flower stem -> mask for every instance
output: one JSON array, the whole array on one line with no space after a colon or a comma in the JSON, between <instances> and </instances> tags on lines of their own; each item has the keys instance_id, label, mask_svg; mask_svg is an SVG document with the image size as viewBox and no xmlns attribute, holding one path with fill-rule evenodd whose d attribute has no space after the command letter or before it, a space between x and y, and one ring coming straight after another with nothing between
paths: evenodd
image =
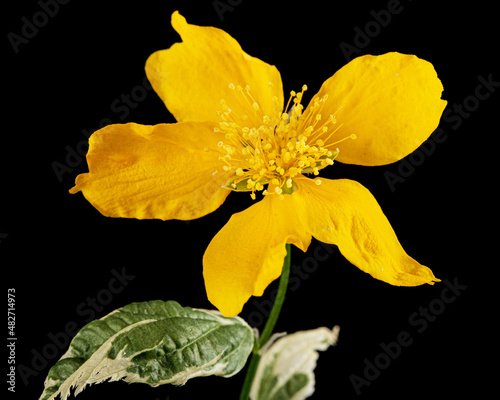
<instances>
[{"instance_id":1,"label":"flower stem","mask_svg":"<svg viewBox=\"0 0 500 400\"><path fill-rule=\"evenodd\" d=\"M285 258L279 283L278 292L272 309L265 326L259 339L255 341L252 357L249 365L239 400L248 400L250 391L261 357L259 351L268 341L272 333L280 313L284 301L289 279L291 259L291 245L286 243L286 249L287 253Z\"/></svg>"}]
</instances>

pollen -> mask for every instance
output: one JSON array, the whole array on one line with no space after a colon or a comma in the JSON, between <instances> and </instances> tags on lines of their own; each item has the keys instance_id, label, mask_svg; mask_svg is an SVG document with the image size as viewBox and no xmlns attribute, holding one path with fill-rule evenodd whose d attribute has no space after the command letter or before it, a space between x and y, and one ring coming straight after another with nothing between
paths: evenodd
<instances>
[{"instance_id":1,"label":"pollen","mask_svg":"<svg viewBox=\"0 0 500 400\"><path fill-rule=\"evenodd\" d=\"M339 107L334 114L321 114L328 95L313 97L308 108L307 118L303 116L304 107L302 101L307 86L303 84L301 92L291 91L286 107L282 108L277 97L270 97L274 108L272 113L266 113L254 96L250 85L229 83L229 87L239 99L240 104L246 104L245 113L237 116L232 110L230 102L222 98L219 103L220 108L217 114L221 120L214 130L221 135L218 146L223 155L219 157L222 165L222 170L233 174L223 187L231 190L250 192L251 199L256 200L256 192L261 192L263 196L276 195L282 199L285 195L293 193L298 188L295 179L304 174L319 175L322 169L334 164L334 160L339 153L339 149L332 150L333 146L346 140L357 138L354 134L339 138L335 135L342 124L337 124L337 112L343 108ZM322 180L315 178L316 185L320 185ZM250 121L260 121L260 123L249 124ZM269 88L273 88L270 81Z\"/></svg>"}]
</instances>

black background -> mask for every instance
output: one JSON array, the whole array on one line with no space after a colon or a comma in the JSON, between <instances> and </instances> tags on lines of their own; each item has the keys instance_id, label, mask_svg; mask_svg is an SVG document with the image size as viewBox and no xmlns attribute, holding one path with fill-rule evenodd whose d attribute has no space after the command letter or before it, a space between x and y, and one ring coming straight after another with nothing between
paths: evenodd
<instances>
[{"instance_id":1,"label":"black background","mask_svg":"<svg viewBox=\"0 0 500 400\"><path fill-rule=\"evenodd\" d=\"M8 70L4 71L4 127L1 134L0 255L7 288L16 288L16 364L33 375L16 378L16 394L8 393L9 398L38 398L49 369L66 349L50 353L52 337L70 337L64 333L67 325L81 327L93 317L99 318L130 302L158 299L176 300L185 306L212 308L204 292L201 257L211 239L233 213L250 205L249 196L232 194L221 208L205 218L189 222L112 219L103 217L80 195L67 194L78 174L87 171L86 162L77 155L85 150L85 130L90 132L107 123L132 122L151 124L175 121L154 92L142 89L146 57L180 40L170 24L170 14L178 9L190 23L220 27L237 39L246 52L279 67L286 93L307 83L312 95L328 77L347 62L339 44L354 44L355 28L363 30L374 17L372 11L386 10L388 2L318 2L286 2L238 1L220 17L211 1L72 1L60 6L54 16L39 20L38 32L15 51L8 38L8 33L22 34L22 26L42 9L37 1L9 2L5 15L3 49ZM478 397L496 385L486 372L497 366L493 290L498 260L488 258L497 237L495 142L498 131L498 87L487 99L474 101L479 76L500 82L500 70L494 65L498 46L498 34L492 2L429 2L401 0L398 14L393 14L390 23L372 35L358 54L380 54L390 51L415 54L433 63L444 86L450 114L440 125L446 138L421 159L409 158L393 165L369 168L337 164L325 176L358 180L373 192L409 254L432 269L437 277L467 288L442 309L440 299L445 283L415 288L393 287L375 280L351 265L336 250L325 260L309 264L318 243L313 242L308 253L292 252L296 283L288 294L276 331L293 331L341 325L339 345L319 355L315 399L394 398L449 398L468 393ZM136 398L153 400L199 398L237 399L245 372L230 379L211 377L189 381L185 387L134 385L118 382L96 385L79 394L79 399ZM392 342L405 330L413 342L358 395L349 379L353 374L363 378L366 360L373 362L382 351L379 344ZM258 324L259 310L267 308L275 281L262 299L249 300L241 315ZM130 279L120 292L107 297L105 292L115 271L124 269ZM426 325L411 323L413 315L431 304L440 312ZM146 95L119 112L111 106L132 93ZM384 173L400 174L413 167L391 190ZM452 108L465 102L474 110L461 116ZM56 176L53 163L69 164L71 170ZM45 351L46 366L35 356ZM91 298L101 299L92 308Z\"/></svg>"}]
</instances>

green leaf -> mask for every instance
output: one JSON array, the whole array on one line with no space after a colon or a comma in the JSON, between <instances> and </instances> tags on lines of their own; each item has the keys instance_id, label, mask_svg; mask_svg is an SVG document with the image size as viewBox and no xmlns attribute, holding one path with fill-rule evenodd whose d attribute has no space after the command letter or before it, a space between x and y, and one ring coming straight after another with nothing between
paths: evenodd
<instances>
[{"instance_id":1,"label":"green leaf","mask_svg":"<svg viewBox=\"0 0 500 400\"><path fill-rule=\"evenodd\" d=\"M50 370L45 383L45 389L41 396L40 400L53 400L59 395L64 400L70 395L71 389L75 387L75 395L79 393L88 385L102 382L106 380L114 381L122 379L127 382L140 382L155 386L169 383L182 386L190 378L213 375L229 377L240 371L244 366L254 344L254 333L245 321L237 317L225 318L219 312L182 307L174 301L151 301L130 304L86 325L73 339L68 350Z\"/></svg>"},{"instance_id":2,"label":"green leaf","mask_svg":"<svg viewBox=\"0 0 500 400\"><path fill-rule=\"evenodd\" d=\"M273 336L265 347L261 351L261 358L250 393L250 400L303 400L313 394L315 385L314 370L319 355L318 350L324 351L330 346L336 344L339 328L335 327L331 330L323 327L314 330L302 331L288 335L278 334ZM276 340L277 336L282 336Z\"/></svg>"}]
</instances>

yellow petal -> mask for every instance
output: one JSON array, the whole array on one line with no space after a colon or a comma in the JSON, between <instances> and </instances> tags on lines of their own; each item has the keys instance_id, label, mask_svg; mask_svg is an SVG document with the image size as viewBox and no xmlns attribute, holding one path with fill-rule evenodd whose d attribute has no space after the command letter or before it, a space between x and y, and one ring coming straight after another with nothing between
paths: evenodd
<instances>
[{"instance_id":1,"label":"yellow petal","mask_svg":"<svg viewBox=\"0 0 500 400\"><path fill-rule=\"evenodd\" d=\"M263 200L253 205L244 211L233 215L228 222L213 239L206 250L203 260L205 282L208 298L225 316L233 316L238 314L247 300L253 295L261 296L267 286L281 274L284 258L286 254L285 243L291 243L305 251L309 245L311 238L301 227L294 211L287 206L287 202L281 201L278 196L266 196Z\"/></svg>"},{"instance_id":2,"label":"yellow petal","mask_svg":"<svg viewBox=\"0 0 500 400\"><path fill-rule=\"evenodd\" d=\"M262 115L270 115L278 103L282 109L283 101L282 84L279 72L276 68L256 58L250 56L243 51L237 41L224 31L213 27L205 27L188 24L178 12L172 14L172 25L182 38L182 43L176 43L168 49L155 52L146 61L146 73L153 87L170 111L178 121L218 121L217 110L222 110L219 100L224 99L234 118L238 121L242 115L247 115L250 120L257 117L259 125L262 121ZM251 97L237 90L238 84L243 88L249 84ZM260 112L256 112L252 105L255 100L258 104ZM277 103L272 100L273 95L278 98ZM230 83L234 85L234 89L229 88Z\"/></svg>"},{"instance_id":3,"label":"yellow petal","mask_svg":"<svg viewBox=\"0 0 500 400\"><path fill-rule=\"evenodd\" d=\"M388 53L380 56L365 55L354 59L325 81L317 95L321 99L325 94L329 95L323 106L318 112L309 105L304 114L304 121L313 119L317 113L321 113L323 123L332 114L336 114L337 125L332 127L324 137L328 137L335 127L341 126L325 143L330 144L353 135L357 136L356 140L349 139L335 145L341 150L337 160L344 163L373 166L391 163L401 159L419 147L437 127L446 103L441 97L443 87L432 64L415 56L396 53Z\"/></svg>"},{"instance_id":4,"label":"yellow petal","mask_svg":"<svg viewBox=\"0 0 500 400\"><path fill-rule=\"evenodd\" d=\"M303 226L317 239L322 242L337 245L341 253L353 264L375 278L396 286L415 286L427 283L432 284L437 280L430 269L422 265L406 254L389 222L375 199L367 189L357 182L350 180L334 180L322 179L320 185L316 185L312 180L304 178L297 180L298 190L290 197L294 202L295 209L301 212Z\"/></svg>"},{"instance_id":5,"label":"yellow petal","mask_svg":"<svg viewBox=\"0 0 500 400\"><path fill-rule=\"evenodd\" d=\"M185 220L197 218L212 212L223 203L229 192L221 187L229 176L221 170L222 164L219 158L222 154L217 146L219 138L213 131L213 123L188 123L164 124L149 126L128 123L108 126L96 132L90 137L87 158L90 172L77 176L75 187L70 190L71 194L82 191L87 200L105 216L145 219L178 219Z\"/></svg>"}]
</instances>

